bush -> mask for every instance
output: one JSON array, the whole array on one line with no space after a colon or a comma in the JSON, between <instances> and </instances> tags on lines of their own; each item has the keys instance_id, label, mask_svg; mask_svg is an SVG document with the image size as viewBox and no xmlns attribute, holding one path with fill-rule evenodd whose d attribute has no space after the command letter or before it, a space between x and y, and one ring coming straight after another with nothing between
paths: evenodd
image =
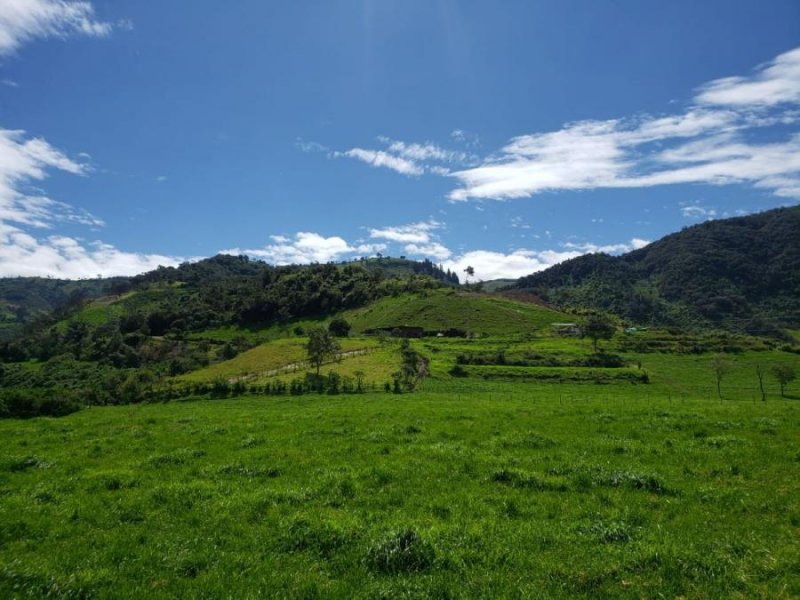
<instances>
[{"instance_id":1,"label":"bush","mask_svg":"<svg viewBox=\"0 0 800 600\"><path fill-rule=\"evenodd\" d=\"M466 369L459 364L454 365L448 372L451 376L456 377L467 377L468 373Z\"/></svg>"},{"instance_id":2,"label":"bush","mask_svg":"<svg viewBox=\"0 0 800 600\"><path fill-rule=\"evenodd\" d=\"M328 331L333 335L337 337L348 337L351 327L351 326L344 318L340 317L335 317L330 323L328 327Z\"/></svg>"}]
</instances>

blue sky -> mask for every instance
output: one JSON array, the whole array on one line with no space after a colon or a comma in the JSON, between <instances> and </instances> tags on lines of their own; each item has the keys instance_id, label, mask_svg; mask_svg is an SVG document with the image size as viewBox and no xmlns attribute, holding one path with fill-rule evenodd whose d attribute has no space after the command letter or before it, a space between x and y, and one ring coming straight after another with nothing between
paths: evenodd
<instances>
[{"instance_id":1,"label":"blue sky","mask_svg":"<svg viewBox=\"0 0 800 600\"><path fill-rule=\"evenodd\" d=\"M800 198L800 3L789 1L506 1L407 0L187 2L0 0L0 274L75 277L134 273L223 251L243 253L275 263L343 260L373 253L431 259L459 271L472 264L478 278L518 277L588 251L624 252L699 221L796 204Z\"/></svg>"}]
</instances>

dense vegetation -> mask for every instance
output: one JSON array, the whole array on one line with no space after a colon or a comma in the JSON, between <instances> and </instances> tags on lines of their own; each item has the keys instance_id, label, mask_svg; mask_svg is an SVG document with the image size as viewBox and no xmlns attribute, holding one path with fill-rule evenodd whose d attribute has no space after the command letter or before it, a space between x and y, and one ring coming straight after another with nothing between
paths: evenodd
<instances>
[{"instance_id":1,"label":"dense vegetation","mask_svg":"<svg viewBox=\"0 0 800 600\"><path fill-rule=\"evenodd\" d=\"M562 308L594 308L614 313L638 324L667 325L698 329L714 327L760 335L785 336L784 329L800 327L800 206L773 210L749 216L708 222L687 228L633 252L617 257L600 254L586 255L518 280L513 288L533 291L544 300Z\"/></svg>"}]
</instances>

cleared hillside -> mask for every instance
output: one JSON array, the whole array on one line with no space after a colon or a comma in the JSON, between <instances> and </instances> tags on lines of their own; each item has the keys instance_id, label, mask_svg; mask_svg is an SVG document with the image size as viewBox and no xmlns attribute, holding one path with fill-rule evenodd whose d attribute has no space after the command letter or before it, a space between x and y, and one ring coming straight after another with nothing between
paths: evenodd
<instances>
[{"instance_id":1,"label":"cleared hillside","mask_svg":"<svg viewBox=\"0 0 800 600\"><path fill-rule=\"evenodd\" d=\"M512 300L495 295L447 290L432 290L417 294L408 294L380 299L369 306L346 312L345 317L352 325L355 332L398 327L418 327L430 332L458 329L468 333L486 335L517 335L540 330L555 322L570 318L561 313L538 305Z\"/></svg>"}]
</instances>

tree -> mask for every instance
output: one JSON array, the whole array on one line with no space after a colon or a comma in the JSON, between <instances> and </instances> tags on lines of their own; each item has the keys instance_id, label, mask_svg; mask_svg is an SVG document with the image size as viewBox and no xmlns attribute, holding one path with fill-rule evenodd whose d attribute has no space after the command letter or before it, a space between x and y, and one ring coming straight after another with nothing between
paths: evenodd
<instances>
[{"instance_id":1,"label":"tree","mask_svg":"<svg viewBox=\"0 0 800 600\"><path fill-rule=\"evenodd\" d=\"M760 393L762 402L766 402L766 396L765 394L763 380L764 376L764 372L760 364L756 364L756 373L759 383Z\"/></svg>"},{"instance_id":2,"label":"tree","mask_svg":"<svg viewBox=\"0 0 800 600\"><path fill-rule=\"evenodd\" d=\"M715 377L718 396L722 401L721 388L721 382L724 377L731 369L731 364L722 353L715 356L712 362L712 367Z\"/></svg>"},{"instance_id":3,"label":"tree","mask_svg":"<svg viewBox=\"0 0 800 600\"><path fill-rule=\"evenodd\" d=\"M319 376L320 368L326 359L331 359L336 357L340 351L340 346L330 332L321 327L310 330L308 336L308 341L306 347L309 362L315 367L317 376Z\"/></svg>"},{"instance_id":4,"label":"tree","mask_svg":"<svg viewBox=\"0 0 800 600\"><path fill-rule=\"evenodd\" d=\"M772 371L780 386L781 396L785 397L785 387L795 379L796 375L794 368L792 366L784 364L773 367Z\"/></svg>"},{"instance_id":5,"label":"tree","mask_svg":"<svg viewBox=\"0 0 800 600\"><path fill-rule=\"evenodd\" d=\"M328 330L331 334L337 337L348 337L351 327L351 325L343 317L337 316L329 323Z\"/></svg>"},{"instance_id":6,"label":"tree","mask_svg":"<svg viewBox=\"0 0 800 600\"><path fill-rule=\"evenodd\" d=\"M364 384L365 372L361 370L354 371L354 373L356 380L356 391L360 393L363 392Z\"/></svg>"},{"instance_id":7,"label":"tree","mask_svg":"<svg viewBox=\"0 0 800 600\"><path fill-rule=\"evenodd\" d=\"M469 279L470 277L474 277L475 273L475 269L471 266L467 266L464 270L467 276L466 279L467 286L469 283Z\"/></svg>"},{"instance_id":8,"label":"tree","mask_svg":"<svg viewBox=\"0 0 800 600\"><path fill-rule=\"evenodd\" d=\"M581 335L592 339L594 352L598 353L598 341L601 339L606 340L610 340L616 332L616 327L613 321L604 315L596 313L586 318L580 327Z\"/></svg>"}]
</instances>

